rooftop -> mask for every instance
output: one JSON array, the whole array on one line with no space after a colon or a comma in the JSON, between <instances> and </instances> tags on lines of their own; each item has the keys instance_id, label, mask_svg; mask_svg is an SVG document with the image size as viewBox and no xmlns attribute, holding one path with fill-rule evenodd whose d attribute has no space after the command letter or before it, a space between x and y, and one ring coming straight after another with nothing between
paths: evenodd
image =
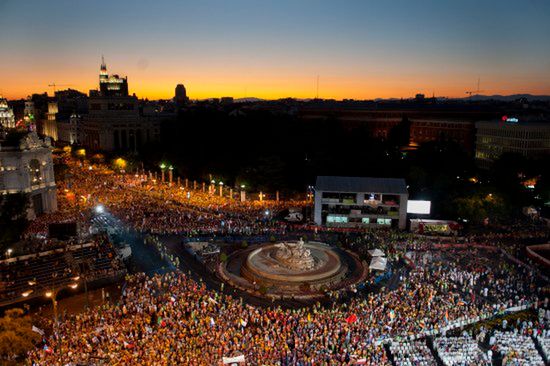
<instances>
[{"instance_id":1,"label":"rooftop","mask_svg":"<svg viewBox=\"0 0 550 366\"><path fill-rule=\"evenodd\" d=\"M364 177L353 177L331 176L317 176L315 189L319 191L340 192L366 192L385 193L404 194L408 193L405 180L401 178L386 178Z\"/></svg>"}]
</instances>

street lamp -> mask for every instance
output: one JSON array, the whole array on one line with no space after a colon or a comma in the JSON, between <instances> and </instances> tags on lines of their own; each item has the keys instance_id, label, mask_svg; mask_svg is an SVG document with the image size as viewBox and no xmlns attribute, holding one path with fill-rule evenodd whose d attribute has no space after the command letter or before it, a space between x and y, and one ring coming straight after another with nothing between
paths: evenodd
<instances>
[{"instance_id":1,"label":"street lamp","mask_svg":"<svg viewBox=\"0 0 550 366\"><path fill-rule=\"evenodd\" d=\"M56 287L58 288L52 287L52 288L38 284L35 280L27 282L31 286L39 286L45 290L44 295L52 301L54 316L55 323L57 324L58 316L58 305L57 296L59 292L64 286ZM75 282L69 284L68 287L75 290L78 286L77 282L80 277L78 276L71 279ZM31 289L26 291L21 294L25 298L35 291Z\"/></svg>"},{"instance_id":2,"label":"street lamp","mask_svg":"<svg viewBox=\"0 0 550 366\"><path fill-rule=\"evenodd\" d=\"M164 183L165 181L165 173L166 165L165 163L161 163L160 165L161 171L161 182Z\"/></svg>"},{"instance_id":3,"label":"street lamp","mask_svg":"<svg viewBox=\"0 0 550 366\"><path fill-rule=\"evenodd\" d=\"M221 198L223 195L223 183L221 180L219 183L219 194Z\"/></svg>"},{"instance_id":4,"label":"street lamp","mask_svg":"<svg viewBox=\"0 0 550 366\"><path fill-rule=\"evenodd\" d=\"M170 185L172 185L173 177L173 169L174 169L172 165L170 165L168 169L169 169L169 181Z\"/></svg>"},{"instance_id":5,"label":"street lamp","mask_svg":"<svg viewBox=\"0 0 550 366\"><path fill-rule=\"evenodd\" d=\"M13 251L13 249L9 248L6 250L6 254L8 258L10 258Z\"/></svg>"},{"instance_id":6,"label":"street lamp","mask_svg":"<svg viewBox=\"0 0 550 366\"><path fill-rule=\"evenodd\" d=\"M105 209L103 205L100 204L95 207L95 211L97 214L101 214L104 213Z\"/></svg>"}]
</instances>

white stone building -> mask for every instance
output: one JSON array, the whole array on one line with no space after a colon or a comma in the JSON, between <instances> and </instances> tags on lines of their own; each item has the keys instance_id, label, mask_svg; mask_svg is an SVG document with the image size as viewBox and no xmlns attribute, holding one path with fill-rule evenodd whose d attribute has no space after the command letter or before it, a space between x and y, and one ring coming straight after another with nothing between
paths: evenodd
<instances>
[{"instance_id":1,"label":"white stone building","mask_svg":"<svg viewBox=\"0 0 550 366\"><path fill-rule=\"evenodd\" d=\"M49 138L40 139L35 132L30 132L15 139L9 136L4 140L0 140L0 195L19 193L29 194L30 204L28 216L31 220L41 214L57 211L57 196L53 165L51 142Z\"/></svg>"}]
</instances>

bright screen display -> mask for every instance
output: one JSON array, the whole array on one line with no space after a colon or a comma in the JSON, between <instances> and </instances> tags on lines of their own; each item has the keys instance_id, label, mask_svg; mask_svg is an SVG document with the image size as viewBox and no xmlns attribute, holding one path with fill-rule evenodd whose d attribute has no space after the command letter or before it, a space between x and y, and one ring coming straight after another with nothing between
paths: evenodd
<instances>
[{"instance_id":1,"label":"bright screen display","mask_svg":"<svg viewBox=\"0 0 550 366\"><path fill-rule=\"evenodd\" d=\"M407 213L416 214L430 214L431 202L432 201L413 200L409 200L407 206Z\"/></svg>"}]
</instances>

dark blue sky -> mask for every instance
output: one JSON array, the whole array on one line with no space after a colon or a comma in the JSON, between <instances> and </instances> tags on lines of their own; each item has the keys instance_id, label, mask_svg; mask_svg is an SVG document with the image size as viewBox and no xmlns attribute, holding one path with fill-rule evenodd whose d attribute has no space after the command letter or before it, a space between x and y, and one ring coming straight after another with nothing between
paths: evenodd
<instances>
[{"instance_id":1,"label":"dark blue sky","mask_svg":"<svg viewBox=\"0 0 550 366\"><path fill-rule=\"evenodd\" d=\"M307 97L314 94L316 75L320 75L320 93L323 98L410 96L416 92L463 97L466 90L476 89L477 78L481 76L481 88L488 94L525 92L550 94L550 0L528 1L242 1L32 1L0 0L0 91L5 95L15 97L46 90L49 82L65 83L84 90L95 87L100 54L105 54L110 71L129 75L130 89L141 96L158 97L171 96L176 83L185 82L192 98L223 95L274 97L288 96Z\"/></svg>"}]
</instances>

